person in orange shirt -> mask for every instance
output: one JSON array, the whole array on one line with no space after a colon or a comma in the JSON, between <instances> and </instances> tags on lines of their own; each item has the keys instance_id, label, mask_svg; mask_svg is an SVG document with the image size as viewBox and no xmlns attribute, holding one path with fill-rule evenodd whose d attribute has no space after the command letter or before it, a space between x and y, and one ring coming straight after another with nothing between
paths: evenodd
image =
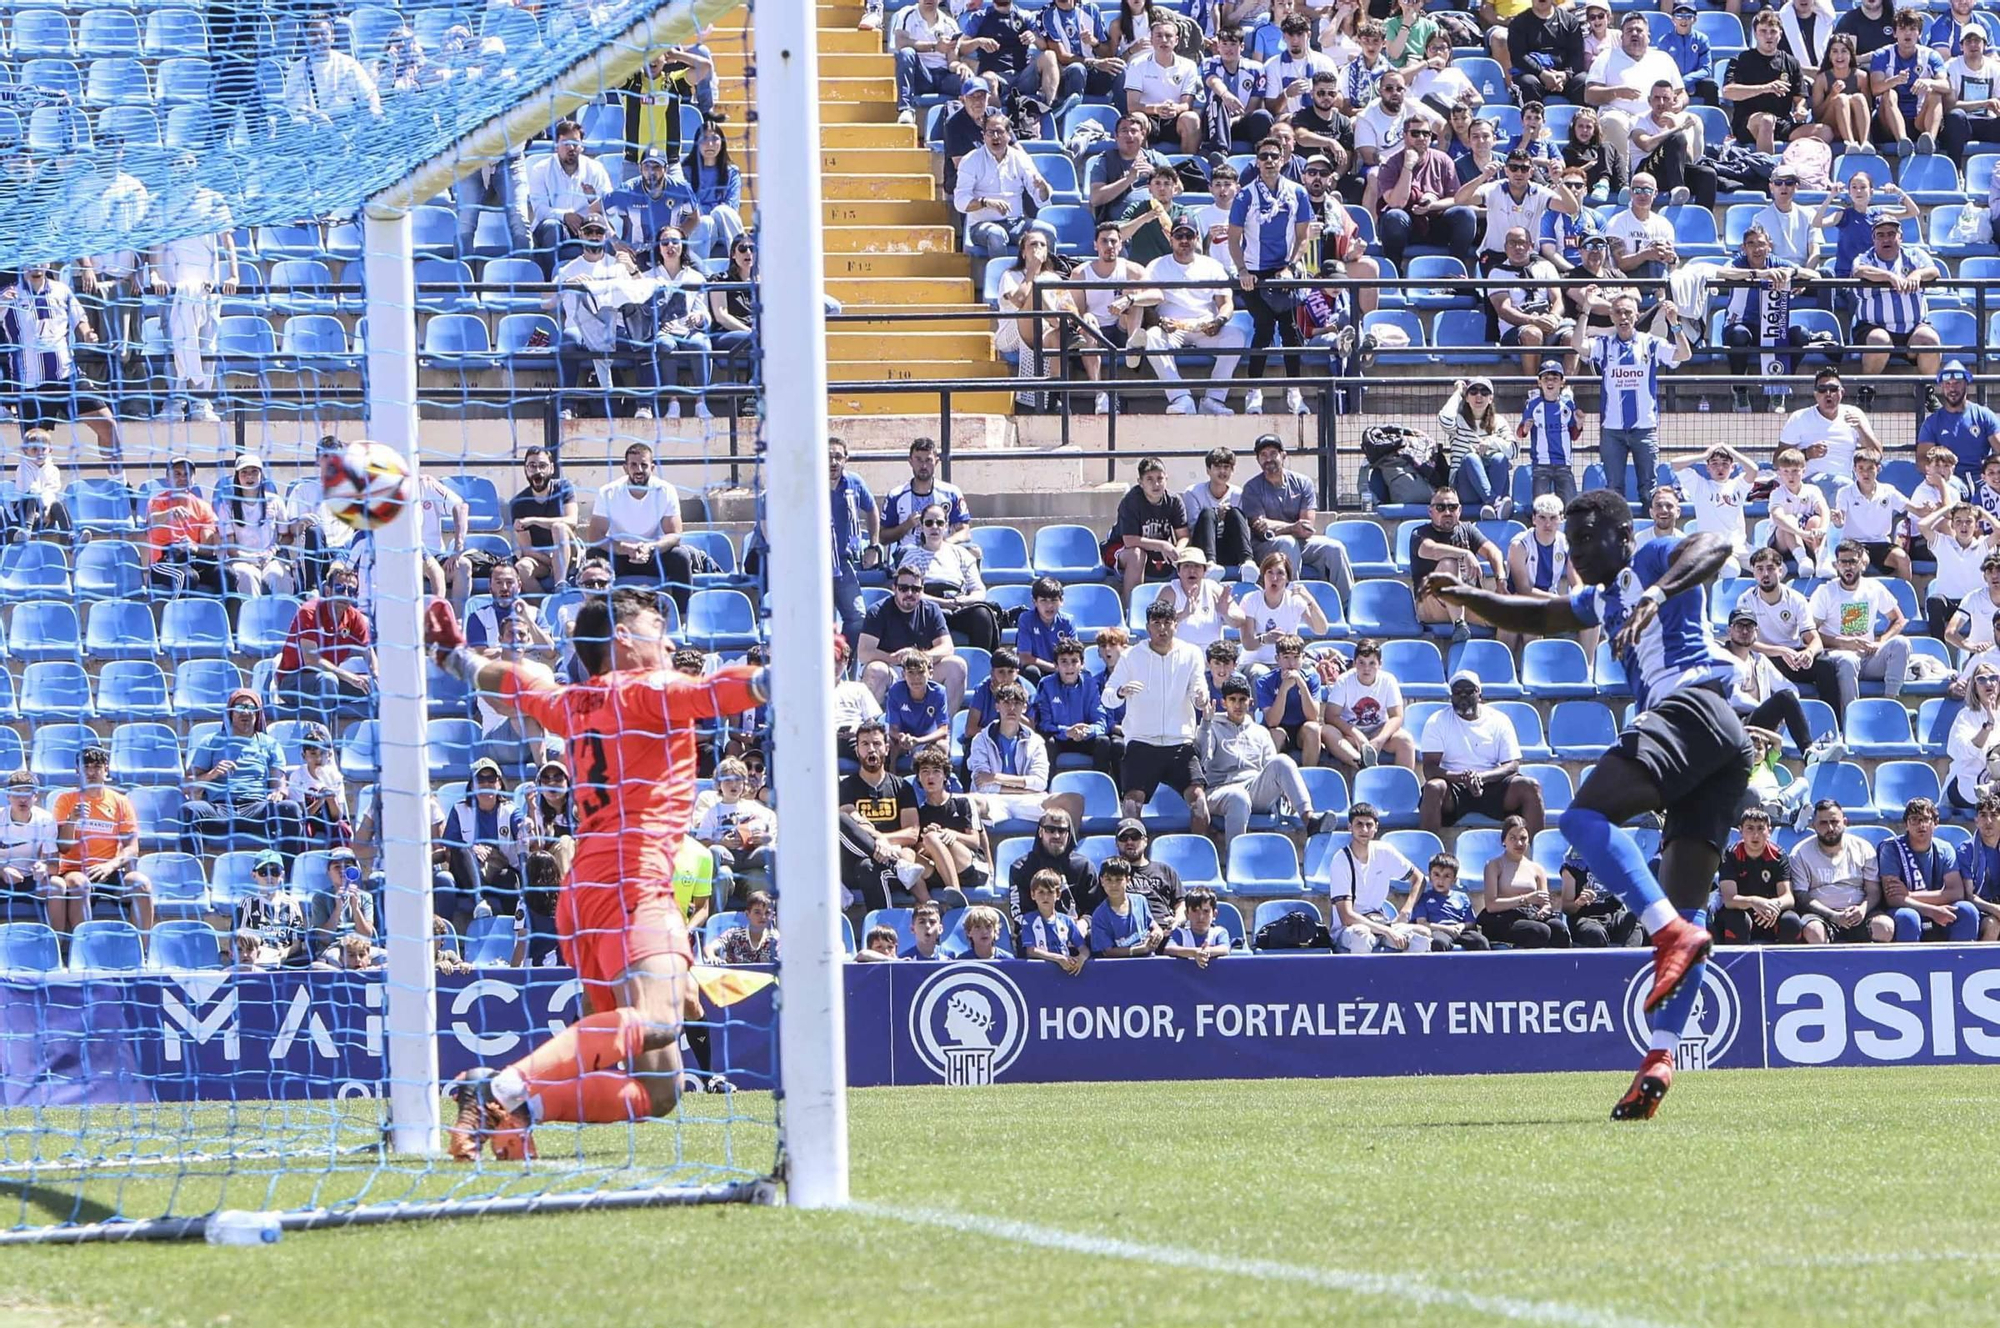
<instances>
[{"instance_id":1,"label":"person in orange shirt","mask_svg":"<svg viewBox=\"0 0 2000 1328\"><path fill-rule=\"evenodd\" d=\"M176 596L192 588L220 595L223 589L220 567L218 521L213 507L193 489L194 465L186 455L176 454L167 463L167 483L147 501L148 587Z\"/></svg>"},{"instance_id":2,"label":"person in orange shirt","mask_svg":"<svg viewBox=\"0 0 2000 1328\"><path fill-rule=\"evenodd\" d=\"M50 880L49 914L51 927L65 935L90 916L93 897L114 901L129 914L142 934L149 934L155 919L150 880L134 868L140 852L137 816L130 799L107 784L111 756L105 748L92 746L81 753L82 788L61 790L52 801L51 813L57 824L58 870Z\"/></svg>"}]
</instances>

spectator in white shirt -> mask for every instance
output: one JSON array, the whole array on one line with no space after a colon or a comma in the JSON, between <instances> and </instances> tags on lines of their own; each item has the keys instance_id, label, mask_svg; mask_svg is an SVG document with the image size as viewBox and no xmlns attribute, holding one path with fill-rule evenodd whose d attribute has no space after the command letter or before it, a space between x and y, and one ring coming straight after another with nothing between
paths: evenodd
<instances>
[{"instance_id":1,"label":"spectator in white shirt","mask_svg":"<svg viewBox=\"0 0 2000 1328\"><path fill-rule=\"evenodd\" d=\"M1197 714L1208 702L1204 652L1176 638L1176 617L1172 604L1156 599L1146 610L1147 644L1124 653L1105 680L1102 699L1107 709L1123 706L1127 746L1121 774L1123 815L1137 819L1159 786L1166 784L1181 792L1190 809L1192 833L1207 834L1210 817L1195 741Z\"/></svg>"},{"instance_id":2,"label":"spectator in white shirt","mask_svg":"<svg viewBox=\"0 0 2000 1328\"><path fill-rule=\"evenodd\" d=\"M1854 657L1856 678L1883 680L1885 696L1898 697L1908 671L1910 640L1902 634L1907 621L1895 598L1877 579L1863 575L1869 556L1861 543L1848 538L1839 544L1834 555L1835 579L1819 586L1809 601L1809 610L1821 636L1836 661L1843 655ZM1844 713L1854 697L1841 697L1835 713ZM1885 623L1878 633L1877 622Z\"/></svg>"},{"instance_id":3,"label":"spectator in white shirt","mask_svg":"<svg viewBox=\"0 0 2000 1328\"><path fill-rule=\"evenodd\" d=\"M247 452L236 457L231 483L217 487L215 501L223 564L234 593L240 597L291 594L296 582L284 548L292 526L292 517L283 499L265 482L261 457Z\"/></svg>"},{"instance_id":4,"label":"spectator in white shirt","mask_svg":"<svg viewBox=\"0 0 2000 1328\"><path fill-rule=\"evenodd\" d=\"M1701 466L1690 465L1677 472L1676 481L1689 503L1694 507L1693 532L1718 534L1729 541L1733 552L1720 574L1731 577L1742 576L1749 556L1745 511L1752 488L1764 477L1753 458L1724 443L1711 445Z\"/></svg>"},{"instance_id":5,"label":"spectator in white shirt","mask_svg":"<svg viewBox=\"0 0 2000 1328\"><path fill-rule=\"evenodd\" d=\"M1156 23L1149 28L1150 53L1126 65L1123 84L1126 112L1146 116L1151 123L1150 143L1176 143L1180 152L1192 154L1200 148L1203 118L1195 108L1201 84L1195 62L1176 54L1175 41L1180 29L1173 23Z\"/></svg>"},{"instance_id":6,"label":"spectator in white shirt","mask_svg":"<svg viewBox=\"0 0 2000 1328\"><path fill-rule=\"evenodd\" d=\"M1649 94L1657 81L1670 84L1673 94L1670 110L1684 111L1689 103L1678 65L1672 57L1651 47L1648 20L1644 12L1630 11L1621 17L1617 43L1601 50L1588 70L1584 92L1586 103L1599 109L1601 134L1618 152L1627 153L1631 125L1647 112ZM1690 160L1700 160L1704 151L1698 121L1689 153Z\"/></svg>"},{"instance_id":7,"label":"spectator in white shirt","mask_svg":"<svg viewBox=\"0 0 2000 1328\"><path fill-rule=\"evenodd\" d=\"M324 18L313 18L305 24L303 35L305 52L286 73L283 86L283 103L296 122L326 127L337 119L359 111L378 118L382 112L376 86L366 71L350 56L334 49L332 23Z\"/></svg>"},{"instance_id":8,"label":"spectator in white shirt","mask_svg":"<svg viewBox=\"0 0 2000 1328\"><path fill-rule=\"evenodd\" d=\"M1184 219L1174 222L1169 233L1172 252L1153 261L1147 268L1148 279L1165 282L1209 281L1215 284L1206 288L1161 289L1157 324L1145 332L1150 362L1156 376L1166 383L1170 414L1195 414L1197 408L1191 393L1179 385L1181 376L1176 357L1167 352L1188 348L1218 350L1210 376L1219 381L1231 379L1248 340L1247 318L1236 318L1227 273L1219 262L1198 252L1199 234L1193 222ZM1230 415L1226 388L1207 390L1199 407L1203 414Z\"/></svg>"},{"instance_id":9,"label":"spectator in white shirt","mask_svg":"<svg viewBox=\"0 0 2000 1328\"><path fill-rule=\"evenodd\" d=\"M1388 762L1417 772L1417 741L1405 725L1405 705L1398 678L1382 666L1380 643L1365 639L1356 645L1352 665L1323 687L1320 697L1325 752L1350 780L1363 768Z\"/></svg>"},{"instance_id":10,"label":"spectator in white shirt","mask_svg":"<svg viewBox=\"0 0 2000 1328\"><path fill-rule=\"evenodd\" d=\"M1830 536L1830 511L1822 490L1804 481L1805 459L1797 447L1782 446L1773 459L1779 482L1767 500L1771 523L1770 546L1795 565L1798 577L1832 576L1834 542Z\"/></svg>"},{"instance_id":11,"label":"spectator in white shirt","mask_svg":"<svg viewBox=\"0 0 2000 1328\"><path fill-rule=\"evenodd\" d=\"M1473 811L1497 819L1518 814L1526 824L1531 836L1543 828L1544 810L1540 783L1520 774L1521 750L1512 719L1502 712L1484 708L1481 682L1473 671L1461 668L1449 681L1450 708L1431 716L1420 739L1424 778L1419 811L1421 828L1435 834Z\"/></svg>"},{"instance_id":12,"label":"spectator in white shirt","mask_svg":"<svg viewBox=\"0 0 2000 1328\"><path fill-rule=\"evenodd\" d=\"M1864 410L1844 403L1844 390L1839 372L1828 367L1815 374L1813 404L1791 413L1781 432L1780 445L1799 449L1806 463L1803 473L1808 477L1832 476L1844 479L1854 474L1852 464L1857 448L1865 444L1882 451Z\"/></svg>"},{"instance_id":13,"label":"spectator in white shirt","mask_svg":"<svg viewBox=\"0 0 2000 1328\"><path fill-rule=\"evenodd\" d=\"M1046 204L1052 197L1053 189L1014 140L1013 127L1005 114L993 109L982 123L983 146L969 153L960 161L953 203L966 219L966 240L968 251L994 258L1013 249L1023 233L1032 225L1048 234L1053 249L1058 238L1052 228L1035 222L1030 210L1031 201Z\"/></svg>"},{"instance_id":14,"label":"spectator in white shirt","mask_svg":"<svg viewBox=\"0 0 2000 1328\"><path fill-rule=\"evenodd\" d=\"M1853 480L1837 490L1831 513L1832 526L1840 530L1845 540L1859 543L1866 550L1869 572L1908 579L1911 574L1911 558L1894 537L1909 503L1897 488L1880 482L1881 452L1865 446L1856 452L1853 462Z\"/></svg>"},{"instance_id":15,"label":"spectator in white shirt","mask_svg":"<svg viewBox=\"0 0 2000 1328\"><path fill-rule=\"evenodd\" d=\"M562 120L555 127L553 152L535 161L526 172L532 242L546 270L553 275L565 251L573 253L580 240L586 219L603 217L604 200L614 189L604 165L583 153L583 127L573 119Z\"/></svg>"},{"instance_id":16,"label":"spectator in white shirt","mask_svg":"<svg viewBox=\"0 0 2000 1328\"><path fill-rule=\"evenodd\" d=\"M23 430L21 442L22 452L16 470L15 485L19 498L7 514L7 525L35 532L45 530L66 533L71 529L71 520L63 499L64 486L61 471L51 457L54 440L52 433L43 427Z\"/></svg>"},{"instance_id":17,"label":"spectator in white shirt","mask_svg":"<svg viewBox=\"0 0 2000 1328\"><path fill-rule=\"evenodd\" d=\"M602 486L597 494L584 543L601 550L609 557L615 578L634 577L653 587L665 584L684 611L693 577L689 552L682 542L682 523L677 489L653 473L654 458L650 445L633 442L623 456L624 478Z\"/></svg>"},{"instance_id":18,"label":"spectator in white shirt","mask_svg":"<svg viewBox=\"0 0 2000 1328\"><path fill-rule=\"evenodd\" d=\"M1380 951L1420 953L1431 949L1428 929L1396 921L1397 912L1389 896L1403 894L1407 904L1423 892L1424 875L1395 847L1378 842L1379 812L1371 803L1355 803L1349 818L1350 842L1328 855L1328 880L1333 918L1332 947L1339 953L1365 954Z\"/></svg>"}]
</instances>

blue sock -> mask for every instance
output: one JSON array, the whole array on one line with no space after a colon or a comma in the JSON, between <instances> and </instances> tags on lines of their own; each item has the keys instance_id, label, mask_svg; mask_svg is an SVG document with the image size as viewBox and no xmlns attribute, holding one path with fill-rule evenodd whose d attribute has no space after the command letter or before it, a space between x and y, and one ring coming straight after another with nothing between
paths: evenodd
<instances>
[{"instance_id":1,"label":"blue sock","mask_svg":"<svg viewBox=\"0 0 2000 1328\"><path fill-rule=\"evenodd\" d=\"M1574 805L1563 813L1558 825L1564 837L1576 849L1596 881L1602 882L1651 932L1665 920L1658 915L1665 906L1665 896L1648 867L1646 857L1630 834L1611 823L1603 813Z\"/></svg>"},{"instance_id":2,"label":"blue sock","mask_svg":"<svg viewBox=\"0 0 2000 1328\"><path fill-rule=\"evenodd\" d=\"M1679 990L1649 1018L1652 1030L1648 1049L1673 1052L1677 1049L1688 1020L1701 993L1706 964L1705 960L1691 966ZM1708 918L1706 909L1681 910L1680 915L1698 927L1706 927Z\"/></svg>"}]
</instances>

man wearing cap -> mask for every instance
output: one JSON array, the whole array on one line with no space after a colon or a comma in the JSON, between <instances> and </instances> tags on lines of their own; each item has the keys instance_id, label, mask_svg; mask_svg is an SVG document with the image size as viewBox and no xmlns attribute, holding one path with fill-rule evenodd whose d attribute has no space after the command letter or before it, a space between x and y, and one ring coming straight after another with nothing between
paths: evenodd
<instances>
[{"instance_id":1,"label":"man wearing cap","mask_svg":"<svg viewBox=\"0 0 2000 1328\"><path fill-rule=\"evenodd\" d=\"M1718 90L1714 80L1713 60L1710 42L1694 27L1698 11L1692 0L1669 0L1672 28L1655 43L1657 48L1674 60L1684 83L1696 100L1712 104L1716 101Z\"/></svg>"},{"instance_id":2,"label":"man wearing cap","mask_svg":"<svg viewBox=\"0 0 2000 1328\"><path fill-rule=\"evenodd\" d=\"M1599 109L1601 133L1615 150L1627 152L1631 126L1644 112L1649 94L1657 83L1666 82L1671 90L1669 109L1677 113L1687 109L1688 98L1678 66L1672 57L1651 47L1649 20L1643 12L1628 11L1619 19L1618 40L1598 53L1585 80L1584 102ZM1704 153L1699 121L1695 122L1688 159L1698 161Z\"/></svg>"},{"instance_id":3,"label":"man wearing cap","mask_svg":"<svg viewBox=\"0 0 2000 1328\"><path fill-rule=\"evenodd\" d=\"M1226 860L1230 844L1247 829L1251 814L1275 812L1282 801L1302 825L1308 837L1330 827L1331 813L1316 812L1297 763L1277 752L1269 732L1251 712L1252 687L1240 673L1231 675L1222 687L1222 705L1204 720L1197 735L1196 750L1208 782L1207 791L1211 814L1222 821L1221 850Z\"/></svg>"},{"instance_id":4,"label":"man wearing cap","mask_svg":"<svg viewBox=\"0 0 2000 1328\"><path fill-rule=\"evenodd\" d=\"M79 755L81 786L58 791L49 810L57 825L59 880L51 880L49 906L50 926L67 936L77 924L95 915L94 902L99 898L131 910L131 919L142 933L151 933L154 915L150 880L135 868L140 846L136 809L125 794L108 786L110 752L94 744Z\"/></svg>"},{"instance_id":5,"label":"man wearing cap","mask_svg":"<svg viewBox=\"0 0 2000 1328\"><path fill-rule=\"evenodd\" d=\"M1863 346L1862 368L1865 375L1882 375L1894 353L1913 359L1920 374L1933 377L1939 370L1939 335L1929 323L1924 286L1939 280L1944 275L1938 263L1921 247L1904 244L1900 219L1885 215L1872 221L1873 248L1856 259L1852 274L1861 284L1851 334L1853 340Z\"/></svg>"},{"instance_id":6,"label":"man wearing cap","mask_svg":"<svg viewBox=\"0 0 2000 1328\"><path fill-rule=\"evenodd\" d=\"M1993 38L1980 23L1994 21L1991 14L1980 14L1965 26L1959 38L1962 50L1946 62L1944 74L1951 90L1947 102L1948 108L1940 135L1941 151L1954 160L1962 160L1968 142L1990 143L2000 141L2000 85L1996 85L1996 67L1988 59ZM1940 17L1939 22L1957 21L1955 13Z\"/></svg>"},{"instance_id":7,"label":"man wearing cap","mask_svg":"<svg viewBox=\"0 0 2000 1328\"><path fill-rule=\"evenodd\" d=\"M1217 350L1209 377L1224 382L1234 376L1241 350L1249 342L1248 318L1237 316L1227 273L1218 261L1198 251L1199 233L1193 222L1184 218L1173 223L1169 237L1172 251L1146 266L1148 281L1173 283L1206 282L1210 286L1161 289L1157 324L1144 332L1149 362L1156 376L1166 385L1169 414L1195 414L1197 408L1191 392L1180 386L1181 374L1175 350ZM1201 401L1201 414L1232 415L1225 386L1207 389Z\"/></svg>"},{"instance_id":8,"label":"man wearing cap","mask_svg":"<svg viewBox=\"0 0 2000 1328\"><path fill-rule=\"evenodd\" d=\"M962 31L955 18L936 0L921 0L899 12L893 22L891 47L896 63L898 124L916 124L915 107L918 96L948 96L959 91L966 67L957 61L957 46Z\"/></svg>"},{"instance_id":9,"label":"man wearing cap","mask_svg":"<svg viewBox=\"0 0 2000 1328\"><path fill-rule=\"evenodd\" d=\"M556 277L564 245L572 239L581 240L586 219L602 217L606 200L613 191L612 181L602 164L583 153L584 127L575 119L564 119L554 127L554 151L531 164L526 172L531 236L545 271Z\"/></svg>"},{"instance_id":10,"label":"man wearing cap","mask_svg":"<svg viewBox=\"0 0 2000 1328\"><path fill-rule=\"evenodd\" d=\"M641 158L638 178L633 186L615 190L605 196L603 206L613 242L620 250L648 254L655 252L661 231L681 225L683 211L694 205L694 195L677 163L673 163L658 145L646 148Z\"/></svg>"},{"instance_id":11,"label":"man wearing cap","mask_svg":"<svg viewBox=\"0 0 2000 1328\"><path fill-rule=\"evenodd\" d=\"M175 453L166 464L166 483L147 500L148 586L171 597L193 588L219 595L222 591L221 569L218 559L219 533L215 510L194 487L194 464L186 454Z\"/></svg>"},{"instance_id":12,"label":"man wearing cap","mask_svg":"<svg viewBox=\"0 0 2000 1328\"><path fill-rule=\"evenodd\" d=\"M1469 669L1455 671L1449 682L1450 706L1429 718L1419 739L1425 781L1419 809L1420 827L1434 834L1474 812L1499 820L1513 814L1523 817L1531 836L1543 829L1543 801L1539 783L1518 773L1523 759L1511 717L1501 712L1484 708L1480 678Z\"/></svg>"},{"instance_id":13,"label":"man wearing cap","mask_svg":"<svg viewBox=\"0 0 2000 1328\"><path fill-rule=\"evenodd\" d=\"M944 185L947 191L955 190L959 165L966 155L980 147L983 139L983 124L988 110L993 108L990 90L983 79L968 77L958 90L958 109L948 116L943 127L943 142L945 157Z\"/></svg>"},{"instance_id":14,"label":"man wearing cap","mask_svg":"<svg viewBox=\"0 0 2000 1328\"><path fill-rule=\"evenodd\" d=\"M292 594L295 582L292 567L284 547L293 535L295 523L290 509L265 476L262 458L246 451L235 458L230 478L216 485L213 505L217 513L220 554L233 593L240 598Z\"/></svg>"},{"instance_id":15,"label":"man wearing cap","mask_svg":"<svg viewBox=\"0 0 2000 1328\"><path fill-rule=\"evenodd\" d=\"M1204 790L1205 782L1195 744L1197 715L1208 697L1203 652L1175 638L1176 615L1171 603L1157 599L1146 608L1146 644L1127 651L1104 680L1102 699L1105 707L1123 706L1127 747L1121 775L1124 814L1136 818L1162 784L1182 793L1191 810L1191 831L1205 835L1210 821Z\"/></svg>"},{"instance_id":16,"label":"man wearing cap","mask_svg":"<svg viewBox=\"0 0 2000 1328\"><path fill-rule=\"evenodd\" d=\"M232 928L239 935L247 933L255 937L255 950L251 961L258 967L302 967L312 960L308 947L311 907L307 897L290 887L290 876L282 855L267 849L258 853L252 864L252 883L256 889L238 902Z\"/></svg>"},{"instance_id":17,"label":"man wearing cap","mask_svg":"<svg viewBox=\"0 0 2000 1328\"><path fill-rule=\"evenodd\" d=\"M2000 415L1969 398L1972 376L1961 360L1953 359L1945 363L1936 376L1938 407L1923 418L1917 433L1920 452L1928 445L1944 446L1958 459L1954 472L1971 492L1979 480L1987 458L2000 454Z\"/></svg>"},{"instance_id":18,"label":"man wearing cap","mask_svg":"<svg viewBox=\"0 0 2000 1328\"><path fill-rule=\"evenodd\" d=\"M1287 452L1280 436L1268 432L1255 439L1254 453L1259 472L1244 484L1240 506L1253 534L1252 561L1259 562L1272 552L1284 553L1294 581L1304 578L1324 580L1333 586L1344 604L1351 598L1354 578L1346 546L1317 532L1317 486L1311 478L1286 466Z\"/></svg>"},{"instance_id":19,"label":"man wearing cap","mask_svg":"<svg viewBox=\"0 0 2000 1328\"><path fill-rule=\"evenodd\" d=\"M522 857L526 847L525 819L522 810L506 793L501 766L488 756L474 762L466 795L459 803L446 809L440 845L449 851L449 870L459 894L454 903L454 925L463 931L482 909L507 916L514 913L520 901Z\"/></svg>"},{"instance_id":20,"label":"man wearing cap","mask_svg":"<svg viewBox=\"0 0 2000 1328\"><path fill-rule=\"evenodd\" d=\"M1113 834L1118 858L1129 871L1128 894L1144 901L1153 925L1164 933L1185 919L1185 886L1172 864L1152 860L1149 855L1150 832L1141 820L1129 817L1120 821Z\"/></svg>"},{"instance_id":21,"label":"man wearing cap","mask_svg":"<svg viewBox=\"0 0 2000 1328\"><path fill-rule=\"evenodd\" d=\"M607 414L611 407L611 395L620 384L619 370L628 384L640 345L631 337L626 318L626 308L640 305L652 287L638 282L638 269L632 255L616 253L609 245L609 222L596 212L579 218L575 234L581 251L561 265L554 277L558 290L544 298L544 306L558 310L561 328L557 351L558 388L565 395L581 387L593 371L604 394ZM578 418L573 396L558 397L562 419Z\"/></svg>"},{"instance_id":22,"label":"man wearing cap","mask_svg":"<svg viewBox=\"0 0 2000 1328\"><path fill-rule=\"evenodd\" d=\"M1231 265L1252 323L1251 352L1267 349L1275 338L1287 347L1298 347L1302 340L1294 313L1294 292L1264 290L1265 281L1284 281L1295 276L1294 266L1309 238L1313 209L1304 188L1282 173L1287 151L1276 136L1260 141L1256 153L1257 175L1244 181L1231 205L1228 245ZM1306 413L1300 389L1290 386L1285 393L1287 410L1294 415ZM1262 390L1253 388L1246 397L1245 413L1262 413ZM1286 376L1295 380L1302 376L1301 360L1295 353L1285 356ZM1255 357L1251 376L1260 380L1267 374L1269 356Z\"/></svg>"},{"instance_id":23,"label":"man wearing cap","mask_svg":"<svg viewBox=\"0 0 2000 1328\"><path fill-rule=\"evenodd\" d=\"M280 848L289 858L304 850L300 805L287 795L285 751L267 730L264 712L254 692L241 687L226 698L224 725L193 746L188 758L188 798L181 811L180 845L183 852L200 855L264 845Z\"/></svg>"}]
</instances>

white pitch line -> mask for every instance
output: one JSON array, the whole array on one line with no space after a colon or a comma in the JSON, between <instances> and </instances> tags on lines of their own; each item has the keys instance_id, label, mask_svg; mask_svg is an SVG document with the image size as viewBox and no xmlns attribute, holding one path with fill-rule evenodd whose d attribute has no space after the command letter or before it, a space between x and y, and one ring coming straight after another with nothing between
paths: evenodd
<instances>
[{"instance_id":1,"label":"white pitch line","mask_svg":"<svg viewBox=\"0 0 2000 1328\"><path fill-rule=\"evenodd\" d=\"M897 1207L855 1200L848 1210L867 1216L1006 1240L1022 1245L1216 1275L1305 1285L1344 1294L1392 1300L1427 1308L1459 1309L1511 1321L1561 1325L1565 1328L1667 1328L1658 1321L1556 1302L1478 1293L1434 1285L1418 1277L1306 1266L1263 1259L1234 1258L1204 1250L1158 1246L999 1218L942 1210Z\"/></svg>"}]
</instances>

